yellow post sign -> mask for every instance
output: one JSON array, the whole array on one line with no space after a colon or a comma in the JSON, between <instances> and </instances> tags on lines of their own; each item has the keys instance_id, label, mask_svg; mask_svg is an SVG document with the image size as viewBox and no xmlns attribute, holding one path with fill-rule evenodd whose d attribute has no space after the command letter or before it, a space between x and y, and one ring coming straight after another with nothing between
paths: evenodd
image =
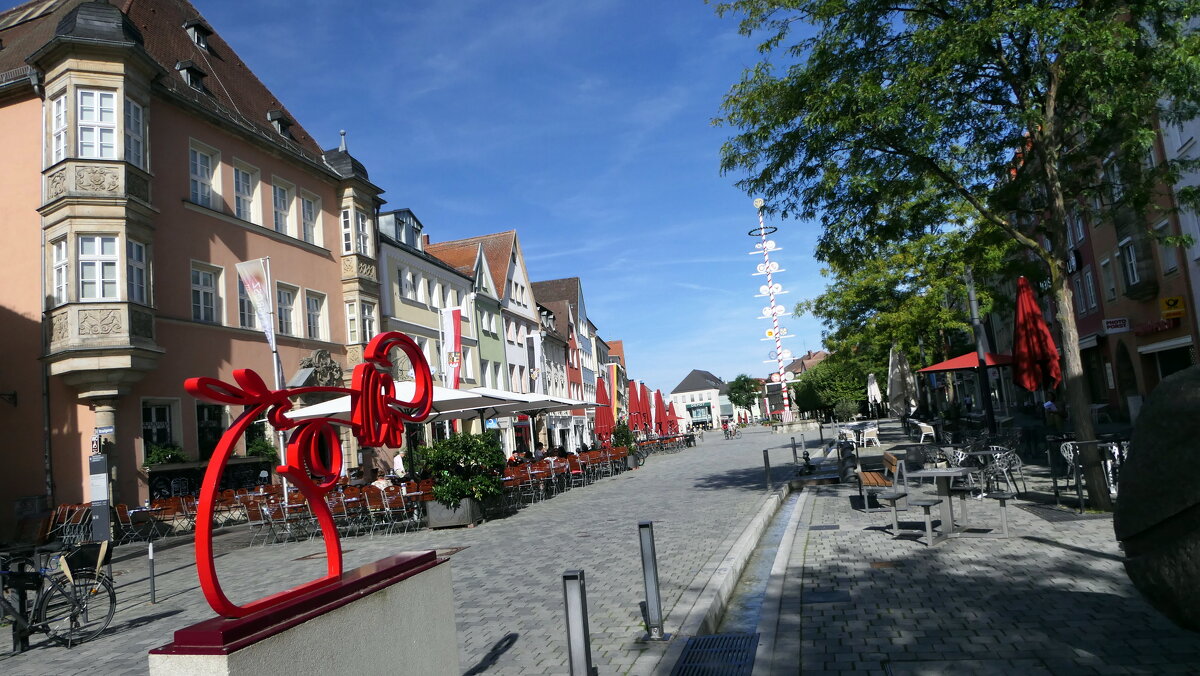
<instances>
[{"instance_id":1,"label":"yellow post sign","mask_svg":"<svg viewBox=\"0 0 1200 676\"><path fill-rule=\"evenodd\" d=\"M1186 309L1183 296L1175 296L1160 299L1161 316L1163 319L1182 318L1186 316Z\"/></svg>"}]
</instances>

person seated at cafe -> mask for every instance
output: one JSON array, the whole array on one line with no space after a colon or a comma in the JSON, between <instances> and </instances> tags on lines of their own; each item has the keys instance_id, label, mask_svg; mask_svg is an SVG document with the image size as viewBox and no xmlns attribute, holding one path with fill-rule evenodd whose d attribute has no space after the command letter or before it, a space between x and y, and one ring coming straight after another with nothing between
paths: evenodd
<instances>
[{"instance_id":1,"label":"person seated at cafe","mask_svg":"<svg viewBox=\"0 0 1200 676\"><path fill-rule=\"evenodd\" d=\"M533 456L534 460L540 460L546 456L545 449L545 445L540 441L535 443L535 448Z\"/></svg>"},{"instance_id":2,"label":"person seated at cafe","mask_svg":"<svg viewBox=\"0 0 1200 676\"><path fill-rule=\"evenodd\" d=\"M403 482L416 481L416 477L411 474L406 468L405 463L406 451L403 449L399 449L393 459L393 475Z\"/></svg>"},{"instance_id":3,"label":"person seated at cafe","mask_svg":"<svg viewBox=\"0 0 1200 676\"><path fill-rule=\"evenodd\" d=\"M371 485L382 490L393 485L390 479L377 469L373 470L374 480Z\"/></svg>"},{"instance_id":4,"label":"person seated at cafe","mask_svg":"<svg viewBox=\"0 0 1200 676\"><path fill-rule=\"evenodd\" d=\"M551 454L555 457L559 458L564 459L571 457L571 455L564 447L559 446L554 449Z\"/></svg>"}]
</instances>

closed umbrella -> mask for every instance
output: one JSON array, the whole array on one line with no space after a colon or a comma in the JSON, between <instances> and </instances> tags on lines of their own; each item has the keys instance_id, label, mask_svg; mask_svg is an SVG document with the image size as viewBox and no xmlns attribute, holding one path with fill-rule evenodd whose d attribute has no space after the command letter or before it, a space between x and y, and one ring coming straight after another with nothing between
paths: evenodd
<instances>
[{"instance_id":1,"label":"closed umbrella","mask_svg":"<svg viewBox=\"0 0 1200 676\"><path fill-rule=\"evenodd\" d=\"M889 354L888 393L889 408L893 416L900 417L907 417L915 410L917 402L916 391L916 381L903 352L893 345Z\"/></svg>"},{"instance_id":2,"label":"closed umbrella","mask_svg":"<svg viewBox=\"0 0 1200 676\"><path fill-rule=\"evenodd\" d=\"M598 405L595 412L595 433L602 446L609 446L614 426L614 420L608 390L602 377L597 383L597 401Z\"/></svg>"},{"instance_id":3,"label":"closed umbrella","mask_svg":"<svg viewBox=\"0 0 1200 676\"><path fill-rule=\"evenodd\" d=\"M1041 388L1054 389L1062 380L1060 358L1052 336L1031 288L1025 277L1019 277L1018 286L1013 345L1013 379L1016 384L1031 392Z\"/></svg>"},{"instance_id":4,"label":"closed umbrella","mask_svg":"<svg viewBox=\"0 0 1200 676\"><path fill-rule=\"evenodd\" d=\"M640 429L640 424L641 408L638 399L638 390L637 383L631 380L628 384L628 407L627 424L631 431L636 431Z\"/></svg>"},{"instance_id":5,"label":"closed umbrella","mask_svg":"<svg viewBox=\"0 0 1200 676\"><path fill-rule=\"evenodd\" d=\"M661 436L665 436L668 434L667 419L667 413L661 391L656 389L654 395L654 424L656 432Z\"/></svg>"},{"instance_id":6,"label":"closed umbrella","mask_svg":"<svg viewBox=\"0 0 1200 676\"><path fill-rule=\"evenodd\" d=\"M882 403L882 395L874 373L868 374L867 387L867 399L871 408L872 414L876 410L876 406Z\"/></svg>"},{"instance_id":7,"label":"closed umbrella","mask_svg":"<svg viewBox=\"0 0 1200 676\"><path fill-rule=\"evenodd\" d=\"M680 427L679 422L682 418L676 414L673 402L669 402L667 406L667 417L669 429L672 434L678 434L680 431Z\"/></svg>"},{"instance_id":8,"label":"closed umbrella","mask_svg":"<svg viewBox=\"0 0 1200 676\"><path fill-rule=\"evenodd\" d=\"M641 420L642 430L648 434L653 430L652 405L651 395L649 390L645 383L640 384L639 403L641 407Z\"/></svg>"}]
</instances>

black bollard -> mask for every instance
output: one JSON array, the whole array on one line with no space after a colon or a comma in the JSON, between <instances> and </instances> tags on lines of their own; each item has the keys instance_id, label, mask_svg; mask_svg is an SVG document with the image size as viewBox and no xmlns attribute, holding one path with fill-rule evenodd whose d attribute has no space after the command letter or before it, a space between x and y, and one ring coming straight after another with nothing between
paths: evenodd
<instances>
[{"instance_id":1,"label":"black bollard","mask_svg":"<svg viewBox=\"0 0 1200 676\"><path fill-rule=\"evenodd\" d=\"M773 491L773 484L771 476L771 470L769 458L769 450L764 448L763 455L764 465L766 476L767 491Z\"/></svg>"}]
</instances>

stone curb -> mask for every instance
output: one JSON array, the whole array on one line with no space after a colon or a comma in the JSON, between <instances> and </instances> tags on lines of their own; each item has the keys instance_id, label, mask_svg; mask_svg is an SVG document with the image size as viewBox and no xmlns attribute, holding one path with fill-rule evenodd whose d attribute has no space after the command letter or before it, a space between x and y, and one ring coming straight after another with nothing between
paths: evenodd
<instances>
[{"instance_id":1,"label":"stone curb","mask_svg":"<svg viewBox=\"0 0 1200 676\"><path fill-rule=\"evenodd\" d=\"M796 661L787 662L786 649L782 656L777 649L779 644L778 630L783 609L784 594L792 551L798 526L803 518L812 492L801 489L800 495L793 509L781 538L764 595L757 629L760 637L756 653L755 665L760 665L756 671L770 675L778 673L782 674L788 665L795 669Z\"/></svg>"},{"instance_id":2,"label":"stone curb","mask_svg":"<svg viewBox=\"0 0 1200 676\"><path fill-rule=\"evenodd\" d=\"M689 589L675 606L674 611L687 610L687 614L672 634L668 647L661 657L648 655L635 661L631 673L669 674L680 657L689 637L714 633L728 601L749 559L766 528L792 489L790 483L764 496L755 514L741 533L731 534L722 544L721 549L727 549L728 553L720 563L703 567L693 579Z\"/></svg>"}]
</instances>

